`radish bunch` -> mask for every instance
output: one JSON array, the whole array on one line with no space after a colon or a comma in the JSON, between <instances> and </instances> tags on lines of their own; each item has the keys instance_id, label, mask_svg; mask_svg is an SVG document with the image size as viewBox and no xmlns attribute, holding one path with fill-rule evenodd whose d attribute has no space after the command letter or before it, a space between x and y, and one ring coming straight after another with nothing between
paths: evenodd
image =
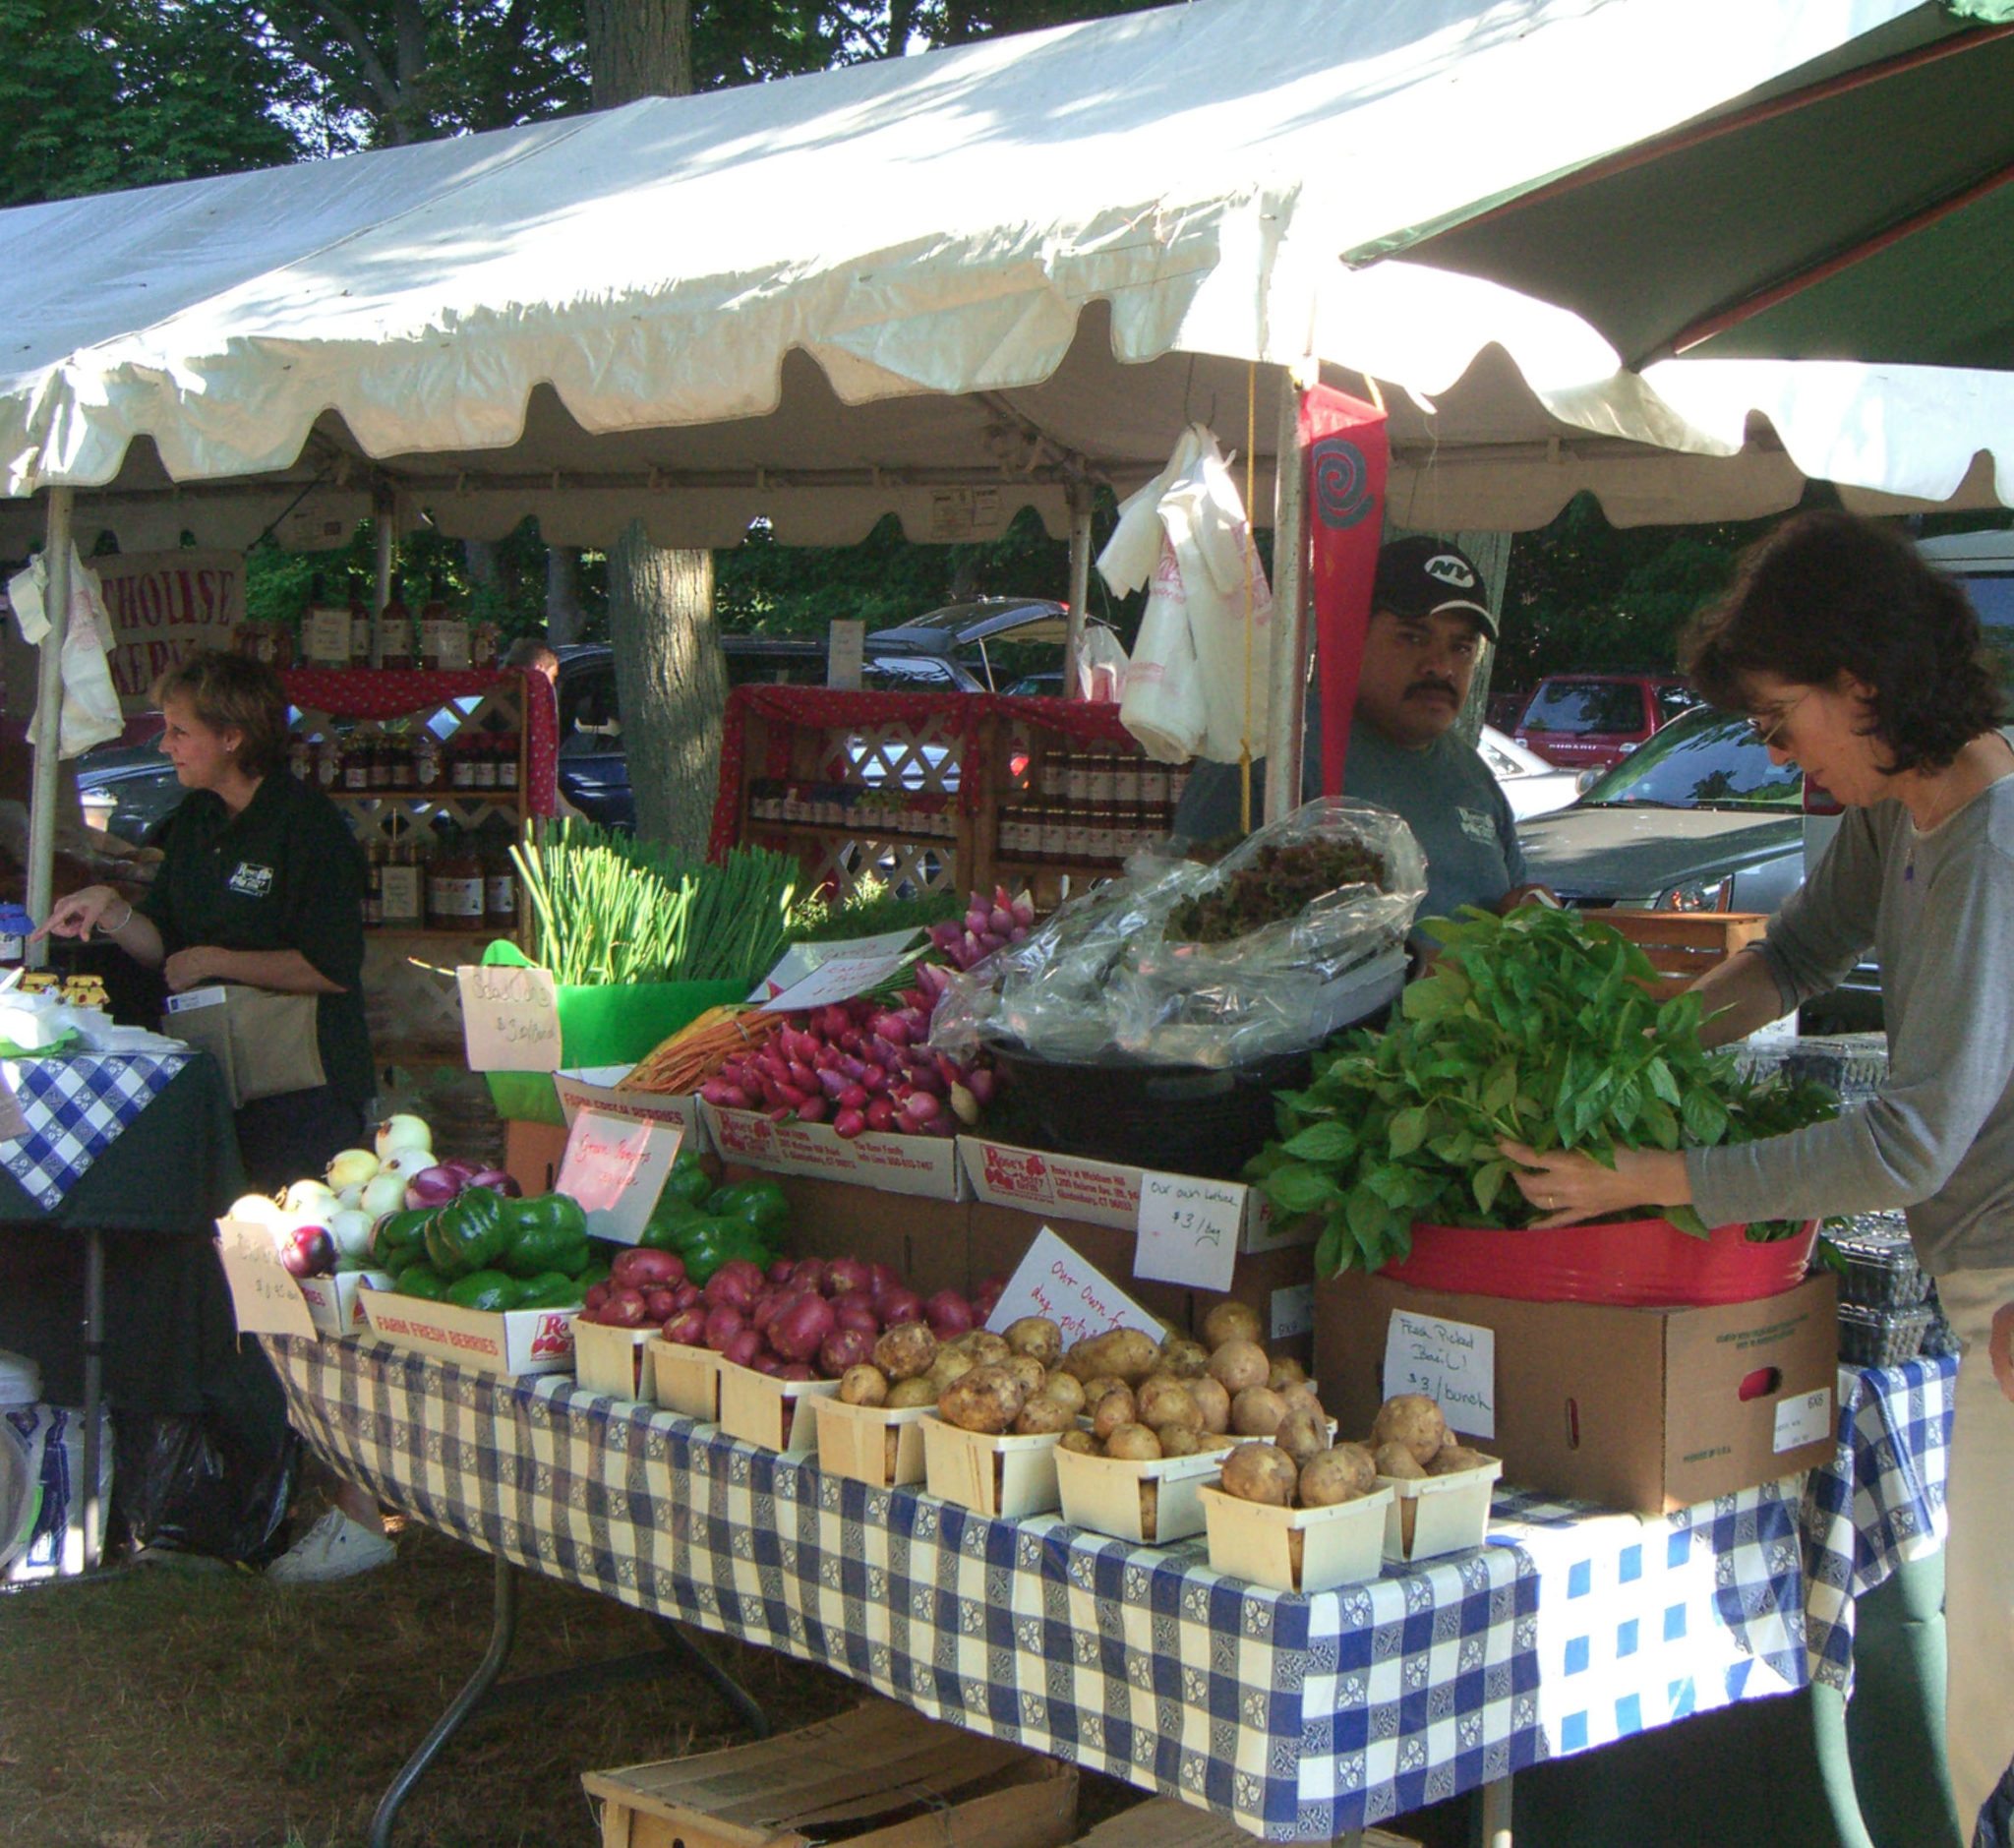
<instances>
[{"instance_id":1,"label":"radish bunch","mask_svg":"<svg viewBox=\"0 0 2014 1848\"><path fill-rule=\"evenodd\" d=\"M996 884L990 904L977 892L972 892L968 911L962 923L943 923L930 926L928 934L934 947L961 972L969 971L986 956L1027 936L1035 916L1034 904L1026 892L1011 899L1004 886Z\"/></svg>"},{"instance_id":2,"label":"radish bunch","mask_svg":"<svg viewBox=\"0 0 2014 1848\"><path fill-rule=\"evenodd\" d=\"M976 1122L994 1093L991 1069L929 1050L930 1017L949 978L934 964L915 967L916 984L889 1003L862 997L796 1014L760 1047L729 1060L699 1092L704 1101L723 1109L760 1110L776 1121L829 1122L835 1134L848 1141L866 1131L947 1136Z\"/></svg>"}]
</instances>

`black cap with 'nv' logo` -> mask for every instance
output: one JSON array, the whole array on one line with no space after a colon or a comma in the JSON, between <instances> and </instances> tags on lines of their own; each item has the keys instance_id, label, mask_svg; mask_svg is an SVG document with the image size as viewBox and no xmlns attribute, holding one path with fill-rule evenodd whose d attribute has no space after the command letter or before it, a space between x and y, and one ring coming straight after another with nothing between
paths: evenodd
<instances>
[{"instance_id":1,"label":"black cap with 'nv' logo","mask_svg":"<svg viewBox=\"0 0 2014 1848\"><path fill-rule=\"evenodd\" d=\"M1497 618L1487 606L1481 573L1465 553L1451 543L1418 535L1390 542L1380 552L1373 590L1372 609L1410 618L1459 612L1472 616L1493 642L1500 638Z\"/></svg>"}]
</instances>

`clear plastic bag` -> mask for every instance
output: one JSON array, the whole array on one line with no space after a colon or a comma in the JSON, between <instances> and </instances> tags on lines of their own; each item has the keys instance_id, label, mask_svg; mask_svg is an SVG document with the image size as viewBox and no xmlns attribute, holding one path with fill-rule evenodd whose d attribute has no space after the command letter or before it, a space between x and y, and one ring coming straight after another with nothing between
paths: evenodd
<instances>
[{"instance_id":1,"label":"clear plastic bag","mask_svg":"<svg viewBox=\"0 0 2014 1848\"><path fill-rule=\"evenodd\" d=\"M1136 858L1126 876L1065 906L1028 938L955 978L936 1014L933 1043L963 1052L986 1043L1016 1044L1043 1058L1223 1067L1307 1048L1392 999L1404 978L1406 932L1425 891L1425 861L1405 821L1384 809L1344 798L1325 797L1259 830L1216 864ZM1200 912L1271 879L1283 887L1316 857L1281 852L1322 846L1361 849L1382 864L1381 877L1323 890L1277 921L1214 941L1195 940Z\"/></svg>"}]
</instances>

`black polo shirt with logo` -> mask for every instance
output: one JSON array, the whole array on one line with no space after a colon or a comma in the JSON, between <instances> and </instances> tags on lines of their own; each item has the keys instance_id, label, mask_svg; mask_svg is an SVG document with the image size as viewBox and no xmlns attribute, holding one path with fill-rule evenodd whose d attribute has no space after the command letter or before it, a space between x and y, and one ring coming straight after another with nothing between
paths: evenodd
<instances>
[{"instance_id":1,"label":"black polo shirt with logo","mask_svg":"<svg viewBox=\"0 0 2014 1848\"><path fill-rule=\"evenodd\" d=\"M362 991L364 858L345 819L323 792L283 770L265 776L244 810L233 817L214 791L193 791L165 823L159 838L165 856L151 893L139 908L158 928L167 954L198 946L244 951L298 950L317 971L345 991L317 996L320 1052L328 1083L344 1099L365 1105L376 1092Z\"/></svg>"}]
</instances>

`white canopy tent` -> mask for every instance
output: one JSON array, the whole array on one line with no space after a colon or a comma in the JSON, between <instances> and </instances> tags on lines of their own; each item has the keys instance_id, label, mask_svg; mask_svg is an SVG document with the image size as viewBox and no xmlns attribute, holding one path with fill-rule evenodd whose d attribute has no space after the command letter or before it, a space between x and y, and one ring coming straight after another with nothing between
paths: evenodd
<instances>
[{"instance_id":1,"label":"white canopy tent","mask_svg":"<svg viewBox=\"0 0 2014 1848\"><path fill-rule=\"evenodd\" d=\"M140 551L179 541L337 544L375 504L457 536L496 537L532 512L556 543L606 542L638 516L659 544L731 546L758 514L792 543L851 541L892 509L916 539L988 538L1026 505L1083 541L1093 483L1128 490L1156 471L1186 418L1208 418L1238 447L1256 396L1261 497L1271 493L1287 369L1381 381L1392 414L1392 517L1413 527L1530 527L1590 487L1618 522L1750 515L1791 505L1813 458L1869 506L1983 505L1997 493L1985 428L2007 429L2004 398L1953 400L1901 443L1864 419L1847 430L1816 394L1777 388L1766 427L1725 383L1692 394L1630 374L1580 321L1481 279L1395 262L1345 273L1336 253L1528 188L1646 137L1851 66L1861 44L1956 29L1943 8L1917 0L1194 0L1188 5L870 66L341 160L0 212L0 548L14 555L60 529Z\"/></svg>"}]
</instances>

